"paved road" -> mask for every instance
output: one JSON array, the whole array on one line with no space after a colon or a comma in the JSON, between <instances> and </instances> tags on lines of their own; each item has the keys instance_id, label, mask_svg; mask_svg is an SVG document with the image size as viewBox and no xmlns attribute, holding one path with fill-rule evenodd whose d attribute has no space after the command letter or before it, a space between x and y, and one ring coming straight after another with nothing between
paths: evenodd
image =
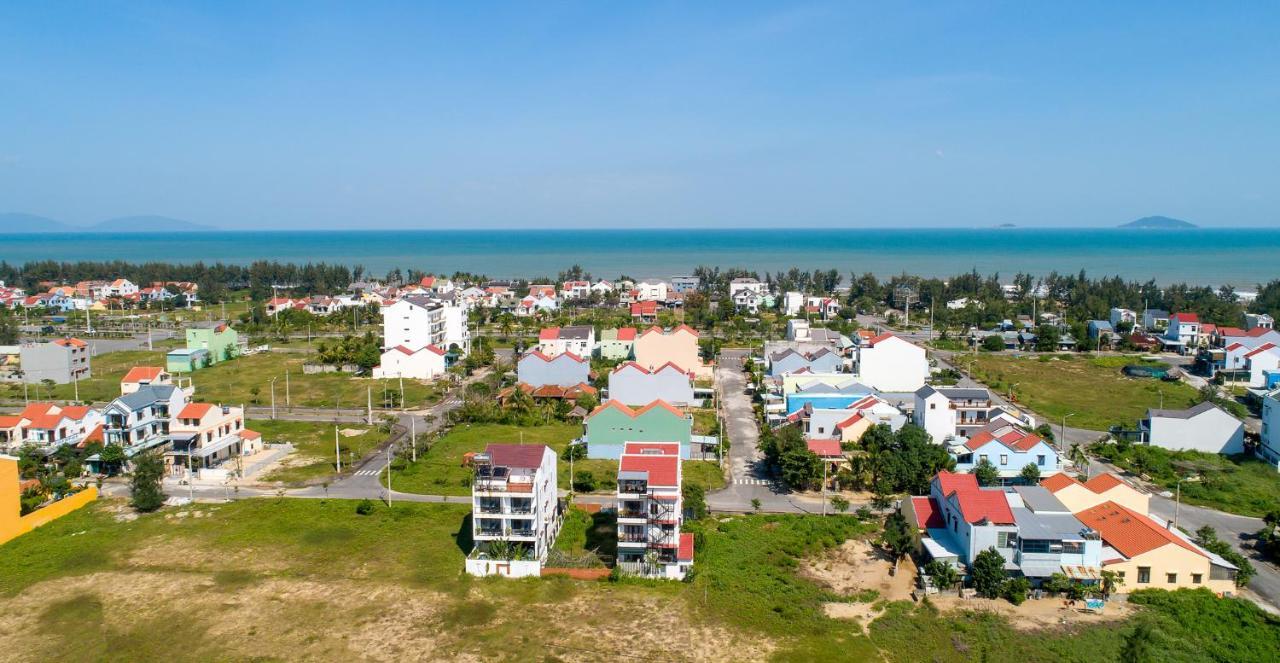
<instances>
[{"instance_id":1,"label":"paved road","mask_svg":"<svg viewBox=\"0 0 1280 663\"><path fill-rule=\"evenodd\" d=\"M723 489L706 495L708 506L715 511L745 512L753 510L752 499L760 500L762 512L821 512L821 503L818 499L796 496L778 482L771 479L765 469L762 458L756 448L759 441L759 430L750 397L745 394L746 380L742 365L743 359L750 353L742 349L727 349L720 356L716 370L721 390L726 426L730 442L729 459L730 476L728 485Z\"/></svg>"}]
</instances>

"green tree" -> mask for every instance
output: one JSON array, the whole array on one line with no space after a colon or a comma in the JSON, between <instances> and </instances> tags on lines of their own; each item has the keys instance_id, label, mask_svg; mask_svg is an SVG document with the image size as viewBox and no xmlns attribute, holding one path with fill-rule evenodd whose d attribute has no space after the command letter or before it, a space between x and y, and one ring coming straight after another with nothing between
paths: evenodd
<instances>
[{"instance_id":1,"label":"green tree","mask_svg":"<svg viewBox=\"0 0 1280 663\"><path fill-rule=\"evenodd\" d=\"M1100 588L1103 599L1108 599L1117 590L1119 586L1123 584L1123 580L1116 571L1109 570L1102 570Z\"/></svg>"},{"instance_id":2,"label":"green tree","mask_svg":"<svg viewBox=\"0 0 1280 663\"><path fill-rule=\"evenodd\" d=\"M882 544L894 561L893 573L896 575L900 559L908 554L914 549L915 541L915 533L903 514L899 511L895 511L887 517L882 537Z\"/></svg>"},{"instance_id":3,"label":"green tree","mask_svg":"<svg viewBox=\"0 0 1280 663\"><path fill-rule=\"evenodd\" d=\"M931 560L923 569L924 573L931 578L934 584L940 591L955 588L960 581L960 575L958 569L950 563L938 560Z\"/></svg>"},{"instance_id":4,"label":"green tree","mask_svg":"<svg viewBox=\"0 0 1280 663\"><path fill-rule=\"evenodd\" d=\"M1028 579L1024 577L1019 577L1006 580L1001 590L1002 596L1016 606L1026 601L1030 587L1030 583Z\"/></svg>"},{"instance_id":5,"label":"green tree","mask_svg":"<svg viewBox=\"0 0 1280 663\"><path fill-rule=\"evenodd\" d=\"M1141 621L1125 639L1120 651L1119 660L1123 663L1153 663L1158 659L1154 653L1156 636L1155 630L1147 621Z\"/></svg>"},{"instance_id":6,"label":"green tree","mask_svg":"<svg viewBox=\"0 0 1280 663\"><path fill-rule=\"evenodd\" d=\"M812 489L818 487L822 480L823 470L822 460L815 453L806 449L790 449L784 452L780 459L781 478L790 486L800 489Z\"/></svg>"},{"instance_id":7,"label":"green tree","mask_svg":"<svg viewBox=\"0 0 1280 663\"><path fill-rule=\"evenodd\" d=\"M971 472L976 478L980 486L993 486L999 484L999 471L988 459L982 458L974 467Z\"/></svg>"},{"instance_id":8,"label":"green tree","mask_svg":"<svg viewBox=\"0 0 1280 663\"><path fill-rule=\"evenodd\" d=\"M164 466L161 456L155 452L148 452L135 457L133 471L130 478L130 484L132 496L132 506L139 511L146 512L154 511L162 506L165 500L165 496L162 490L162 485Z\"/></svg>"},{"instance_id":9,"label":"green tree","mask_svg":"<svg viewBox=\"0 0 1280 663\"><path fill-rule=\"evenodd\" d=\"M996 549L992 547L982 551L974 559L972 571L973 584L979 595L993 599L999 597L1003 588L1006 577L1004 569L1005 560Z\"/></svg>"},{"instance_id":10,"label":"green tree","mask_svg":"<svg viewBox=\"0 0 1280 663\"><path fill-rule=\"evenodd\" d=\"M101 451L99 457L105 473L109 475L119 470L127 458L124 450L121 445L115 443L111 443L104 446Z\"/></svg>"},{"instance_id":11,"label":"green tree","mask_svg":"<svg viewBox=\"0 0 1280 663\"><path fill-rule=\"evenodd\" d=\"M1036 330L1036 335L1035 350L1042 352L1048 352L1057 351L1061 336L1061 333L1058 327L1054 325L1040 325Z\"/></svg>"},{"instance_id":12,"label":"green tree","mask_svg":"<svg viewBox=\"0 0 1280 663\"><path fill-rule=\"evenodd\" d=\"M830 504L837 512L842 513L847 512L850 506L850 501L837 493L830 498Z\"/></svg>"},{"instance_id":13,"label":"green tree","mask_svg":"<svg viewBox=\"0 0 1280 663\"><path fill-rule=\"evenodd\" d=\"M981 346L982 351L997 352L1002 350L1006 347L1002 336L993 334L985 337L982 341Z\"/></svg>"},{"instance_id":14,"label":"green tree","mask_svg":"<svg viewBox=\"0 0 1280 663\"><path fill-rule=\"evenodd\" d=\"M1041 475L1038 466L1033 463L1029 463L1023 467L1020 473L1021 479L1028 485L1034 485L1038 484Z\"/></svg>"}]
</instances>

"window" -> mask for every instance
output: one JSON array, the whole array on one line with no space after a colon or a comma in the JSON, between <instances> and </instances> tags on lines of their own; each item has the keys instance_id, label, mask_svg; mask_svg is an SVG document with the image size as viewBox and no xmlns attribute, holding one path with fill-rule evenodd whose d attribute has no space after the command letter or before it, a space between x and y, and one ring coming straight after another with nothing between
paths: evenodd
<instances>
[{"instance_id":1,"label":"window","mask_svg":"<svg viewBox=\"0 0 1280 663\"><path fill-rule=\"evenodd\" d=\"M1166 580L1167 584L1177 584L1177 573L1166 573Z\"/></svg>"},{"instance_id":2,"label":"window","mask_svg":"<svg viewBox=\"0 0 1280 663\"><path fill-rule=\"evenodd\" d=\"M997 547L1002 548L1015 548L1017 545L1017 532L1012 532L1002 531L997 533Z\"/></svg>"},{"instance_id":3,"label":"window","mask_svg":"<svg viewBox=\"0 0 1280 663\"><path fill-rule=\"evenodd\" d=\"M1202 583L1202 574L1195 573L1191 575L1192 583L1197 585Z\"/></svg>"},{"instance_id":4,"label":"window","mask_svg":"<svg viewBox=\"0 0 1280 663\"><path fill-rule=\"evenodd\" d=\"M1001 454L1000 457L1000 463L1002 466L1008 464L1008 455L1006 454Z\"/></svg>"},{"instance_id":5,"label":"window","mask_svg":"<svg viewBox=\"0 0 1280 663\"><path fill-rule=\"evenodd\" d=\"M1037 465L1040 466L1044 466L1045 464L1045 455L1037 455Z\"/></svg>"},{"instance_id":6,"label":"window","mask_svg":"<svg viewBox=\"0 0 1280 663\"><path fill-rule=\"evenodd\" d=\"M929 409L932 410L936 410L937 403L931 403Z\"/></svg>"},{"instance_id":7,"label":"window","mask_svg":"<svg viewBox=\"0 0 1280 663\"><path fill-rule=\"evenodd\" d=\"M1150 583L1150 579L1151 571L1150 567L1138 567L1138 576L1137 583L1143 584Z\"/></svg>"},{"instance_id":8,"label":"window","mask_svg":"<svg viewBox=\"0 0 1280 663\"><path fill-rule=\"evenodd\" d=\"M1121 570L1122 571L1117 571L1117 576L1119 580L1123 581L1125 577L1125 571Z\"/></svg>"},{"instance_id":9,"label":"window","mask_svg":"<svg viewBox=\"0 0 1280 663\"><path fill-rule=\"evenodd\" d=\"M988 460L988 455L986 454L980 454L979 457L979 462L986 460Z\"/></svg>"}]
</instances>

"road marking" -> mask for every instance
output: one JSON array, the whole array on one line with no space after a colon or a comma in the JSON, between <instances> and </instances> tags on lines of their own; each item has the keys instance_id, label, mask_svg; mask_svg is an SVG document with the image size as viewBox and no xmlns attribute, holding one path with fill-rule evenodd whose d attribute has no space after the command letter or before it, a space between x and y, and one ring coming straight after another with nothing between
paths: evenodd
<instances>
[{"instance_id":1,"label":"road marking","mask_svg":"<svg viewBox=\"0 0 1280 663\"><path fill-rule=\"evenodd\" d=\"M768 480L749 478L738 478L734 479L733 483L739 485L770 485L772 482Z\"/></svg>"},{"instance_id":2,"label":"road marking","mask_svg":"<svg viewBox=\"0 0 1280 663\"><path fill-rule=\"evenodd\" d=\"M354 473L353 476L375 476L380 475L381 469L365 469L363 470L359 470Z\"/></svg>"}]
</instances>

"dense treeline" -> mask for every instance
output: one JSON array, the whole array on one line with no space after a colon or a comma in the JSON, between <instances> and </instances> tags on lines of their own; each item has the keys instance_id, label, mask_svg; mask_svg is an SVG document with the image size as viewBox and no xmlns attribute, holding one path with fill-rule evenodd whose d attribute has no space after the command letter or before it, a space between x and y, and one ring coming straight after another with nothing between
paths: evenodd
<instances>
[{"instance_id":1,"label":"dense treeline","mask_svg":"<svg viewBox=\"0 0 1280 663\"><path fill-rule=\"evenodd\" d=\"M982 324L1033 312L1053 311L1073 320L1106 319L1111 307L1118 306L1140 311L1145 308L1196 312L1208 323L1238 325L1245 308L1230 287L1214 288L1183 283L1161 287L1154 281L1130 281L1117 276L1090 279L1083 271L1077 274L1051 273L1041 278L1019 272L1011 279L1015 291L1007 297L998 272L984 277L975 270L948 278L924 278L904 274L883 280L874 275L850 273L844 301L851 309L871 311L887 306L901 308L902 286L908 287L921 311L932 303L939 324ZM126 278L142 286L157 281L187 281L197 283L202 300L213 303L223 300L227 291L248 289L253 300L270 298L274 287L293 295L331 294L343 291L351 282L374 277L362 267L322 263L295 264L260 260L247 265L117 261L95 262L34 261L19 266L0 260L0 280L35 292L42 282L74 283L83 280ZM797 291L808 294L828 295L845 283L837 269L805 271L796 268L763 275L749 269L700 266L692 271L708 301L725 298L733 278L748 277L764 281L776 292ZM1258 298L1248 309L1280 317L1280 279L1257 286ZM390 269L384 279L393 284L419 280L425 273L418 270ZM591 280L591 275L576 265L559 273L557 280ZM943 304L962 298L972 299L972 307L950 311ZM454 273L455 280L479 282L486 280L481 274Z\"/></svg>"}]
</instances>

